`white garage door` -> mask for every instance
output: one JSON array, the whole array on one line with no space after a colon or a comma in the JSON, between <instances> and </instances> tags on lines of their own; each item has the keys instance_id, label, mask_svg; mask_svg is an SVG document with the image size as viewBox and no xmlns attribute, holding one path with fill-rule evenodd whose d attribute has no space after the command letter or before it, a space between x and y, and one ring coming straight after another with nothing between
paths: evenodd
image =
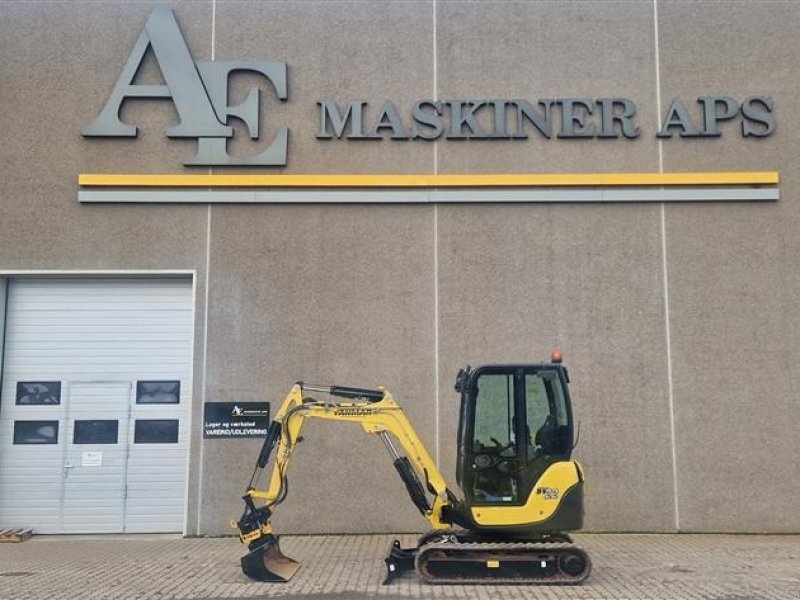
<instances>
[{"instance_id":1,"label":"white garage door","mask_svg":"<svg viewBox=\"0 0 800 600\"><path fill-rule=\"evenodd\" d=\"M0 393L0 527L32 527L37 533L183 532L187 478L192 330L192 282L184 278L19 279L8 281L5 346Z\"/></svg>"}]
</instances>

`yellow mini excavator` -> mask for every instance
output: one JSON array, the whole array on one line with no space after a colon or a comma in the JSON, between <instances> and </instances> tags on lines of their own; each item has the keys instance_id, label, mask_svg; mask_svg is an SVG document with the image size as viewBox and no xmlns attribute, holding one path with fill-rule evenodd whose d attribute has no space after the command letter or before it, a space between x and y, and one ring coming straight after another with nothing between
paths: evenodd
<instances>
[{"instance_id":1,"label":"yellow mini excavator","mask_svg":"<svg viewBox=\"0 0 800 600\"><path fill-rule=\"evenodd\" d=\"M432 583L471 583L578 584L587 578L592 565L586 552L574 545L567 532L583 527L583 470L577 462L570 460L574 434L567 371L556 352L549 363L492 365L460 370L454 387L461 397L456 478L464 496L462 500L453 493L389 390L296 384L287 395L270 425L246 493L244 514L232 524L239 529L241 540L251 551L240 560L245 575L260 581L288 581L301 565L282 554L270 520L277 506L286 499L288 469L305 421L310 418L360 423L366 433L381 437L412 500L433 530L421 536L416 546L404 549L396 539L386 558L386 584L405 571L416 569L423 580ZM272 457L272 471L266 490L256 488L255 482ZM311 394L325 394L321 400Z\"/></svg>"}]
</instances>

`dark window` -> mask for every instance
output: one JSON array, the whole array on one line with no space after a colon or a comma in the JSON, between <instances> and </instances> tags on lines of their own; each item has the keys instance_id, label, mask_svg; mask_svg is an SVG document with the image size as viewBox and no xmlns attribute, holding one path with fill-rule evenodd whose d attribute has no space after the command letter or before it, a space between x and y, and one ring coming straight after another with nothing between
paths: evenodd
<instances>
[{"instance_id":1,"label":"dark window","mask_svg":"<svg viewBox=\"0 0 800 600\"><path fill-rule=\"evenodd\" d=\"M13 443L18 445L33 444L57 444L58 440L58 430L59 422L55 420L51 421L14 421Z\"/></svg>"},{"instance_id":2,"label":"dark window","mask_svg":"<svg viewBox=\"0 0 800 600\"><path fill-rule=\"evenodd\" d=\"M134 443L178 443L178 429L179 421L176 419L165 419L157 420L143 419L139 420L137 419L135 423L135 428Z\"/></svg>"},{"instance_id":3,"label":"dark window","mask_svg":"<svg viewBox=\"0 0 800 600\"><path fill-rule=\"evenodd\" d=\"M61 381L46 381L44 382L17 382L16 395L16 405L59 405L61 394Z\"/></svg>"},{"instance_id":4,"label":"dark window","mask_svg":"<svg viewBox=\"0 0 800 600\"><path fill-rule=\"evenodd\" d=\"M73 444L116 444L118 440L118 420L75 420L74 427Z\"/></svg>"},{"instance_id":5,"label":"dark window","mask_svg":"<svg viewBox=\"0 0 800 600\"><path fill-rule=\"evenodd\" d=\"M180 397L180 381L138 381L137 385L136 404L178 404Z\"/></svg>"}]
</instances>

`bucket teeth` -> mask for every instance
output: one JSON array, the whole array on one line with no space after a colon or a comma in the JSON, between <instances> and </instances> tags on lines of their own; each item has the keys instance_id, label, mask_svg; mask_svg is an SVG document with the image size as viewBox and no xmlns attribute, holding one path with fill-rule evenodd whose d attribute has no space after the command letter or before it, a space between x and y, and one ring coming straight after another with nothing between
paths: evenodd
<instances>
[{"instance_id":1,"label":"bucket teeth","mask_svg":"<svg viewBox=\"0 0 800 600\"><path fill-rule=\"evenodd\" d=\"M264 537L265 541L254 548L246 555L241 558L241 564L244 574L255 580L269 582L286 582L290 580L300 567L300 563L284 555L280 550L278 538L270 535Z\"/></svg>"}]
</instances>

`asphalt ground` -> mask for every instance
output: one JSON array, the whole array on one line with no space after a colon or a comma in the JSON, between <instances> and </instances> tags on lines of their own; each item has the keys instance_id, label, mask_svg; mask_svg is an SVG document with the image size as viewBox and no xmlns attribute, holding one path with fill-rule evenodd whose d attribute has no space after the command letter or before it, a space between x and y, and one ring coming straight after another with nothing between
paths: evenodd
<instances>
[{"instance_id":1,"label":"asphalt ground","mask_svg":"<svg viewBox=\"0 0 800 600\"><path fill-rule=\"evenodd\" d=\"M354 600L377 597L390 600L441 598L584 600L595 599L800 600L800 536L667 534L663 535L583 534L574 536L577 544L585 548L593 559L593 572L581 586L501 586L431 585L422 583L412 571L386 587L382 585L385 572L383 558L395 536L283 536L280 545L285 554L303 563L301 569L289 583L272 584L249 581L240 571L239 560L246 549L234 538L183 538L172 536L35 536L25 542L0 544L0 600L103 599L123 600L216 599L283 597L310 600ZM405 545L414 544L415 536L399 536Z\"/></svg>"}]
</instances>

